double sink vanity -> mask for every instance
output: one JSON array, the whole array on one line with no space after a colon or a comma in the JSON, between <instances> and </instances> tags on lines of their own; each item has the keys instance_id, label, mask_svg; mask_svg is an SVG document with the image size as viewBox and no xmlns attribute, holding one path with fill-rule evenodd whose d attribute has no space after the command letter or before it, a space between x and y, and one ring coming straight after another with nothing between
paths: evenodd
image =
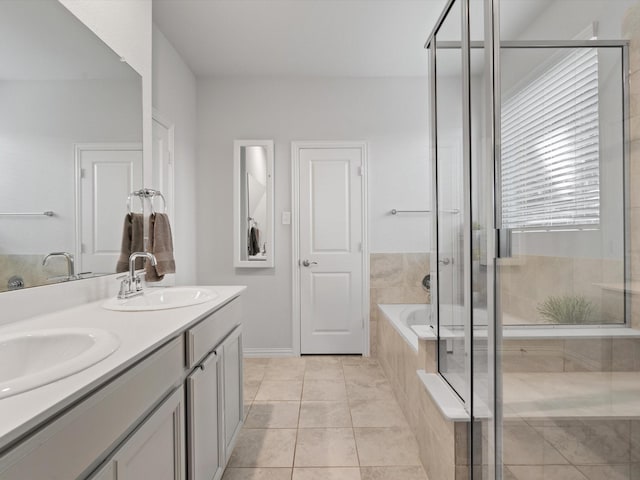
<instances>
[{"instance_id":1,"label":"double sink vanity","mask_svg":"<svg viewBox=\"0 0 640 480\"><path fill-rule=\"evenodd\" d=\"M83 478L95 480L155 479L217 479L221 477L243 421L241 300L242 286L218 286L214 287L179 287L147 290L145 294L124 300L103 300L5 325L0 330L0 479L6 480Z\"/></svg>"}]
</instances>

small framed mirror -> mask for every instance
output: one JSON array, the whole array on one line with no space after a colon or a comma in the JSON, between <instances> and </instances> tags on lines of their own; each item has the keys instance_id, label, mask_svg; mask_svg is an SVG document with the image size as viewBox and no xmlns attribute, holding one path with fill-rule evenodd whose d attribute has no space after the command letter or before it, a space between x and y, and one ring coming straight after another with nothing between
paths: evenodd
<instances>
[{"instance_id":1,"label":"small framed mirror","mask_svg":"<svg viewBox=\"0 0 640 480\"><path fill-rule=\"evenodd\" d=\"M240 268L268 268L274 266L273 183L274 146L273 140L235 140L234 145L234 266Z\"/></svg>"}]
</instances>

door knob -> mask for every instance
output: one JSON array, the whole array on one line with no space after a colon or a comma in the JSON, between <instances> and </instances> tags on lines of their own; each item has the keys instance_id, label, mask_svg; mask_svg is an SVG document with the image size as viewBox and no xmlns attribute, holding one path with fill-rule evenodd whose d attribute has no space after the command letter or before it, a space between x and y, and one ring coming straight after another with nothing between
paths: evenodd
<instances>
[{"instance_id":1,"label":"door knob","mask_svg":"<svg viewBox=\"0 0 640 480\"><path fill-rule=\"evenodd\" d=\"M307 259L306 259L302 261L302 265L306 267L309 267L311 265L317 265L317 262L313 261L311 262Z\"/></svg>"}]
</instances>

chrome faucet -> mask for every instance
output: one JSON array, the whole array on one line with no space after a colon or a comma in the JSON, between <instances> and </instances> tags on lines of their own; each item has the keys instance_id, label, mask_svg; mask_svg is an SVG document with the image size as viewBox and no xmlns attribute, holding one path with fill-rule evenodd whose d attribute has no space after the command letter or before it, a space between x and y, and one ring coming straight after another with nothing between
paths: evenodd
<instances>
[{"instance_id":1,"label":"chrome faucet","mask_svg":"<svg viewBox=\"0 0 640 480\"><path fill-rule=\"evenodd\" d=\"M116 278L122 279L118 296L119 299L124 299L143 294L141 276L146 273L143 271L136 272L135 267L135 263L138 258L146 258L154 266L158 265L156 258L153 254L146 252L135 252L130 255L129 262L129 274L122 276Z\"/></svg>"},{"instance_id":2,"label":"chrome faucet","mask_svg":"<svg viewBox=\"0 0 640 480\"><path fill-rule=\"evenodd\" d=\"M67 252L53 252L45 256L41 265L45 266L50 257L56 257L60 256L65 257L67 264L67 280L72 280L75 276L75 269L73 256Z\"/></svg>"}]
</instances>

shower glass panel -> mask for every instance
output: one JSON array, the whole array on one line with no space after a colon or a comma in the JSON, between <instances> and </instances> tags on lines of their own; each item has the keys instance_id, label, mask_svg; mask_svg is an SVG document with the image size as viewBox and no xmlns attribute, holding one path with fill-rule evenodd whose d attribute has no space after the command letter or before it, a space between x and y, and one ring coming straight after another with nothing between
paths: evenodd
<instances>
[{"instance_id":1,"label":"shower glass panel","mask_svg":"<svg viewBox=\"0 0 640 480\"><path fill-rule=\"evenodd\" d=\"M490 131L490 110L485 93L490 84L490 65L485 59L486 50L484 46L484 0L470 0L469 28L471 41L469 86L470 98L470 142L471 158L470 176L471 223L470 228L472 309L471 314L471 331L472 351L471 380L473 396L471 404L472 414L471 435L473 446L471 462L473 479L486 480L495 478L494 452L495 436L495 415L493 401L496 384L493 373L495 368L493 318L489 311L491 303L489 299L493 292L492 276L493 258L489 254L491 246L490 235L493 231L493 209L490 171L492 166L492 157Z\"/></svg>"},{"instance_id":2,"label":"shower glass panel","mask_svg":"<svg viewBox=\"0 0 640 480\"><path fill-rule=\"evenodd\" d=\"M503 325L596 325L625 324L625 297L614 289L624 283L624 183L623 84L622 77L623 47L593 48L587 47L539 48L515 46L502 48L501 57L502 112L501 119L502 153L500 164L501 226L509 243L510 257L502 260L499 273L505 278L500 289Z\"/></svg>"},{"instance_id":3,"label":"shower glass panel","mask_svg":"<svg viewBox=\"0 0 640 480\"><path fill-rule=\"evenodd\" d=\"M437 227L438 262L436 266L438 283L436 303L439 335L438 356L439 371L462 399L468 398L468 388L465 351L464 264L463 254L464 244L464 183L456 180L463 178L463 105L461 97L463 81L461 38L461 1L455 1L435 36L436 130Z\"/></svg>"},{"instance_id":4,"label":"shower glass panel","mask_svg":"<svg viewBox=\"0 0 640 480\"><path fill-rule=\"evenodd\" d=\"M498 471L504 479L545 478L636 478L640 473L636 432L640 413L640 379L636 358L639 347L629 308L630 249L628 184L630 95L628 46L624 20L635 8L635 26L640 25L640 3L632 1L596 1L578 3L557 0L533 7L519 16L529 25L526 31L514 29L513 18L519 8L515 1L500 1L499 132L500 154L496 159L496 225L500 230L500 251L496 271L496 310L501 340L496 349L502 388L496 400L503 406L500 433L503 447L497 452L503 467Z\"/></svg>"},{"instance_id":5,"label":"shower glass panel","mask_svg":"<svg viewBox=\"0 0 640 480\"><path fill-rule=\"evenodd\" d=\"M601 48L578 44L544 48L503 42L501 50L501 131L502 145L497 182L500 201L497 214L505 252L498 261L498 286L497 307L503 327L500 355L502 361L503 451L504 475L523 476L522 462L546 470L562 467L568 477L584 470L589 463L618 463L616 469L629 470L632 464L617 453L602 449L583 456L567 448L567 441L580 444L580 448L606 443L612 436L625 444L624 428L631 429L631 421L615 418L626 413L623 398L629 384L619 383L616 371L632 368L623 350L629 341L619 337L627 332L615 329L606 334L599 326L625 327L625 165L623 45Z\"/></svg>"},{"instance_id":6,"label":"shower glass panel","mask_svg":"<svg viewBox=\"0 0 640 480\"><path fill-rule=\"evenodd\" d=\"M638 303L640 271L640 174L640 1L634 0L449 0L430 42L435 187L437 276L434 312L438 313L438 371L456 391L473 417L470 425L469 472L460 470L460 478L526 480L618 478L628 480L640 478L640 310Z\"/></svg>"}]
</instances>

